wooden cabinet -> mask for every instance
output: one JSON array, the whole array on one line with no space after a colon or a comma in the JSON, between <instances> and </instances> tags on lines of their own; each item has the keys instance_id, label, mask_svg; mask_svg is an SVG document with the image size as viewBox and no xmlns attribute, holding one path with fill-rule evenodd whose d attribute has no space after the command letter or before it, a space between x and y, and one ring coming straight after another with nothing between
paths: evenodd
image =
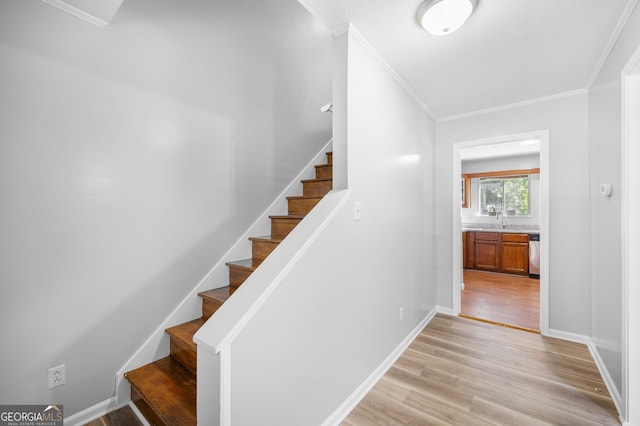
<instances>
[{"instance_id":1,"label":"wooden cabinet","mask_svg":"<svg viewBox=\"0 0 640 426\"><path fill-rule=\"evenodd\" d=\"M475 232L463 232L463 241L462 245L463 253L463 267L467 269L473 269L475 266Z\"/></svg>"},{"instance_id":2,"label":"wooden cabinet","mask_svg":"<svg viewBox=\"0 0 640 426\"><path fill-rule=\"evenodd\" d=\"M463 267L467 269L475 269L515 274L527 275L529 271L529 260L528 235L520 233L480 232L467 231L469 232L463 232L462 242L463 254Z\"/></svg>"},{"instance_id":3,"label":"wooden cabinet","mask_svg":"<svg viewBox=\"0 0 640 426\"><path fill-rule=\"evenodd\" d=\"M528 275L529 270L529 259L528 234L511 234L505 233L502 234L501 257L501 270L508 273Z\"/></svg>"},{"instance_id":4,"label":"wooden cabinet","mask_svg":"<svg viewBox=\"0 0 640 426\"><path fill-rule=\"evenodd\" d=\"M495 271L500 270L500 233L488 232L476 232L475 241L475 268L484 270Z\"/></svg>"}]
</instances>

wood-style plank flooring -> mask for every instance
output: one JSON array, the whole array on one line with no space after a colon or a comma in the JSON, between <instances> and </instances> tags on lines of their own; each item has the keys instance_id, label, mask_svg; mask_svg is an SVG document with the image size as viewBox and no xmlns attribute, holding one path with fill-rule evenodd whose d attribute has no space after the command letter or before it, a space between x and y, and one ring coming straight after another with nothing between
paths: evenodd
<instances>
[{"instance_id":1,"label":"wood-style plank flooring","mask_svg":"<svg viewBox=\"0 0 640 426\"><path fill-rule=\"evenodd\" d=\"M461 315L464 316L512 326L534 331L539 331L539 280L533 279L523 276L495 273L473 270L464 270L464 279L465 287L461 294Z\"/></svg>"},{"instance_id":2,"label":"wood-style plank flooring","mask_svg":"<svg viewBox=\"0 0 640 426\"><path fill-rule=\"evenodd\" d=\"M109 413L97 419L85 424L85 426L142 426L142 422L136 416L130 406L128 405Z\"/></svg>"},{"instance_id":3,"label":"wood-style plank flooring","mask_svg":"<svg viewBox=\"0 0 640 426\"><path fill-rule=\"evenodd\" d=\"M580 425L620 425L616 410L586 346L519 330L466 319L437 314L383 377L343 422L343 426L399 425Z\"/></svg>"}]
</instances>

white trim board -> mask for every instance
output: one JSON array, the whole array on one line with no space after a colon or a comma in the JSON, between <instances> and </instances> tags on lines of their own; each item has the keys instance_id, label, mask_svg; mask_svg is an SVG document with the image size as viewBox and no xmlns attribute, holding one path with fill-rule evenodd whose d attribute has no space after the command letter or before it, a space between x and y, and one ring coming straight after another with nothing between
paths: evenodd
<instances>
[{"instance_id":1,"label":"white trim board","mask_svg":"<svg viewBox=\"0 0 640 426\"><path fill-rule=\"evenodd\" d=\"M360 402L366 395L378 382L421 332L441 309L437 306L427 313L427 314L409 334L383 361L365 380L334 412L331 416L322 423L322 426L331 426L340 424Z\"/></svg>"},{"instance_id":2,"label":"white trim board","mask_svg":"<svg viewBox=\"0 0 640 426\"><path fill-rule=\"evenodd\" d=\"M340 26L331 31L335 37L347 31L361 46L392 78L419 106L423 110L424 110L431 119L436 120L435 116L428 106L415 92L400 76L391 66L356 29L351 22L347 25Z\"/></svg>"},{"instance_id":3,"label":"white trim board","mask_svg":"<svg viewBox=\"0 0 640 426\"><path fill-rule=\"evenodd\" d=\"M621 161L621 210L622 296L621 300L622 314L622 392L624 412L624 418L631 423L640 423L640 337L640 314L637 308L640 298L638 286L640 282L640 266L634 261L640 254L640 227L636 219L640 211L640 202L637 197L640 172L637 165L640 160L640 149L638 145L640 138L640 126L636 118L640 112L640 47L637 47L621 72L621 132L622 138Z\"/></svg>"},{"instance_id":4,"label":"white trim board","mask_svg":"<svg viewBox=\"0 0 640 426\"><path fill-rule=\"evenodd\" d=\"M393 365L420 333L438 313L452 315L449 307L435 306L409 334L389 355L336 410L321 426L329 426L339 425L361 401ZM620 414L621 398L592 340L587 336L558 330L550 329L547 336L553 338L583 344L587 346L600 373L617 410ZM630 423L624 423L625 426L635 426Z\"/></svg>"},{"instance_id":5,"label":"white trim board","mask_svg":"<svg viewBox=\"0 0 640 426\"><path fill-rule=\"evenodd\" d=\"M452 188L457 188L460 184L461 167L460 150L466 148L477 146L495 144L522 139L540 139L541 143L540 154L540 193L541 201L540 224L540 247L541 251L540 262L540 313L539 326L542 334L547 336L549 329L549 223L550 210L549 192L550 186L549 177L550 173L549 152L549 129L544 129L523 133L506 135L460 142L453 144L452 149ZM451 265L452 277L450 288L453 314L457 315L461 308L461 285L463 281L461 234L462 230L461 223L461 211L460 200L455 190L451 192L452 234L452 251L451 255L452 261Z\"/></svg>"},{"instance_id":6,"label":"white trim board","mask_svg":"<svg viewBox=\"0 0 640 426\"><path fill-rule=\"evenodd\" d=\"M610 38L597 63L585 87L590 90L595 82L611 53L623 29L637 4L638 0L630 0L627 4L624 10L611 34Z\"/></svg>"},{"instance_id":7,"label":"white trim board","mask_svg":"<svg viewBox=\"0 0 640 426\"><path fill-rule=\"evenodd\" d=\"M125 403L118 406L116 397L113 397L98 403L88 408L70 416L64 419L64 426L80 426L103 416L122 407L128 405Z\"/></svg>"},{"instance_id":8,"label":"white trim board","mask_svg":"<svg viewBox=\"0 0 640 426\"><path fill-rule=\"evenodd\" d=\"M437 119L437 123L449 121L481 115L494 112L507 110L520 107L541 103L573 96L586 94L588 93L588 89L579 89L575 90L564 92L542 97L496 106L470 112L453 115Z\"/></svg>"},{"instance_id":9,"label":"white trim board","mask_svg":"<svg viewBox=\"0 0 640 426\"><path fill-rule=\"evenodd\" d=\"M605 384L621 420L623 419L623 414L622 398L610 374L595 345L590 338L587 344L599 372Z\"/></svg>"},{"instance_id":10,"label":"white trim board","mask_svg":"<svg viewBox=\"0 0 640 426\"><path fill-rule=\"evenodd\" d=\"M609 393L618 413L620 418L622 418L622 398L615 385L613 380L608 371L604 362L601 357L593 340L588 336L554 329L550 329L547 335L549 337L572 342L583 344L587 346Z\"/></svg>"},{"instance_id":11,"label":"white trim board","mask_svg":"<svg viewBox=\"0 0 640 426\"><path fill-rule=\"evenodd\" d=\"M99 27L104 29L109 23L105 21L73 6L59 0L41 0L50 5L70 14Z\"/></svg>"},{"instance_id":12,"label":"white trim board","mask_svg":"<svg viewBox=\"0 0 640 426\"><path fill-rule=\"evenodd\" d=\"M151 426L146 419L134 404L131 402L118 405L116 399L115 395L114 397L108 399L64 419L64 426L81 426L106 415L112 412L127 406L130 406L132 410L143 426Z\"/></svg>"}]
</instances>

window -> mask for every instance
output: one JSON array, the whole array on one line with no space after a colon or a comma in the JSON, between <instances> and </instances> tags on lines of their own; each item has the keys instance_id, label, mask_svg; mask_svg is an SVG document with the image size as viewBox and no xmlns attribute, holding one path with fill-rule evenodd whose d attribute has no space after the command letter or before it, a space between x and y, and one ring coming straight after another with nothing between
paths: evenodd
<instances>
[{"instance_id":1,"label":"window","mask_svg":"<svg viewBox=\"0 0 640 426\"><path fill-rule=\"evenodd\" d=\"M522 176L513 176L501 178L483 178L479 179L479 213L483 215L494 215L500 212L508 216L524 216L529 214L529 175Z\"/></svg>"}]
</instances>

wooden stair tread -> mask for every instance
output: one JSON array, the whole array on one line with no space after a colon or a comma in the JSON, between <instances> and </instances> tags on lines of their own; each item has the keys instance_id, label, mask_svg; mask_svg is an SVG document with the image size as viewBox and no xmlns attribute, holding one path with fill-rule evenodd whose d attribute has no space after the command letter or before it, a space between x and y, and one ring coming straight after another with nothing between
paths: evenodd
<instances>
[{"instance_id":1,"label":"wooden stair tread","mask_svg":"<svg viewBox=\"0 0 640 426\"><path fill-rule=\"evenodd\" d=\"M319 200L323 198L322 196L287 196L286 199L289 200Z\"/></svg>"},{"instance_id":2,"label":"wooden stair tread","mask_svg":"<svg viewBox=\"0 0 640 426\"><path fill-rule=\"evenodd\" d=\"M178 325L168 328L164 331L172 337L182 342L186 346L195 351L197 350L197 346L193 340L193 336L198 330L205 322L204 318L200 318Z\"/></svg>"},{"instance_id":3,"label":"wooden stair tread","mask_svg":"<svg viewBox=\"0 0 640 426\"><path fill-rule=\"evenodd\" d=\"M169 357L166 357L125 374L125 376L146 403L166 425L196 425L196 377L184 367Z\"/></svg>"},{"instance_id":4,"label":"wooden stair tread","mask_svg":"<svg viewBox=\"0 0 640 426\"><path fill-rule=\"evenodd\" d=\"M198 293L199 296L204 299L210 299L222 302L224 303L232 294L234 290L231 286L226 286L220 288L208 290L203 292Z\"/></svg>"},{"instance_id":5,"label":"wooden stair tread","mask_svg":"<svg viewBox=\"0 0 640 426\"><path fill-rule=\"evenodd\" d=\"M274 239L270 237L272 236L263 236L259 237L249 237L250 242L251 241L262 242L269 242L278 243L282 242L282 239Z\"/></svg>"},{"instance_id":6,"label":"wooden stair tread","mask_svg":"<svg viewBox=\"0 0 640 426\"><path fill-rule=\"evenodd\" d=\"M315 179L307 179L301 180L302 183L321 182L328 182L334 180L331 178L325 178L317 179L313 178Z\"/></svg>"},{"instance_id":7,"label":"wooden stair tread","mask_svg":"<svg viewBox=\"0 0 640 426\"><path fill-rule=\"evenodd\" d=\"M226 263L227 266L232 267L249 270L253 271L254 269L252 265L252 259L248 258L250 259L245 259L227 262Z\"/></svg>"},{"instance_id":8,"label":"wooden stair tread","mask_svg":"<svg viewBox=\"0 0 640 426\"><path fill-rule=\"evenodd\" d=\"M237 287L230 286L208 290L198 294L202 299L202 314L204 319L206 320L212 316L228 299L233 293Z\"/></svg>"},{"instance_id":9,"label":"wooden stair tread","mask_svg":"<svg viewBox=\"0 0 640 426\"><path fill-rule=\"evenodd\" d=\"M327 164L315 165L316 179L303 179L303 195L286 197L288 201L287 210L289 214L269 216L271 223L271 235L248 238L252 243L252 258L227 262L229 270L229 286L209 290L198 293L202 300L202 317L188 322L167 328L165 332L170 336L170 356L126 373L125 376L131 385L131 399L151 424L158 425L196 425L197 420L196 407L196 398L197 346L193 340L194 334L229 298L234 292L314 207L333 187L332 152L326 152Z\"/></svg>"},{"instance_id":10,"label":"wooden stair tread","mask_svg":"<svg viewBox=\"0 0 640 426\"><path fill-rule=\"evenodd\" d=\"M306 216L304 215L272 215L274 216L269 216L270 219L287 219L300 220L304 218Z\"/></svg>"}]
</instances>

